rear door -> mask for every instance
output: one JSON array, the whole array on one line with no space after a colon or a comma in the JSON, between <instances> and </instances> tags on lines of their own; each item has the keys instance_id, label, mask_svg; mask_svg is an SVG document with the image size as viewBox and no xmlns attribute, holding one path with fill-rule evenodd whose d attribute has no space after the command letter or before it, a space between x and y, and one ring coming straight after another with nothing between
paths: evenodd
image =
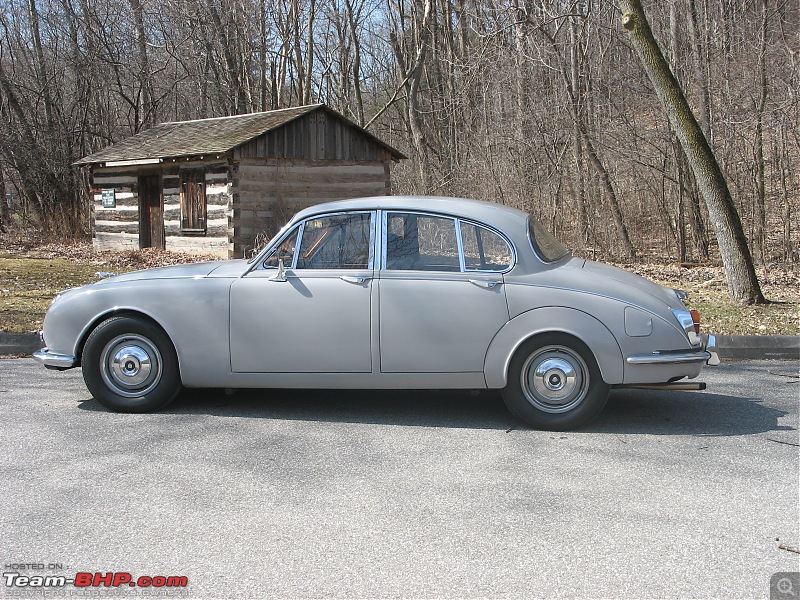
<instances>
[{"instance_id":1,"label":"rear door","mask_svg":"<svg viewBox=\"0 0 800 600\"><path fill-rule=\"evenodd\" d=\"M479 225L449 217L407 212L388 212L383 214L382 268L379 273L380 371L387 373L413 373L482 372L487 349L494 336L509 318L503 283L503 273L512 268L513 256L510 245L497 233Z\"/></svg>"}]
</instances>

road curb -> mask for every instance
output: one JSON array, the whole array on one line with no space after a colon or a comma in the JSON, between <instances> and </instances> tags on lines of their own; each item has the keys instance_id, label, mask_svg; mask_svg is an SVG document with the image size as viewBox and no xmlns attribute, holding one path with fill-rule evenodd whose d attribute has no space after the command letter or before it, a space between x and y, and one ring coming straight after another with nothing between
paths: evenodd
<instances>
[{"instance_id":1,"label":"road curb","mask_svg":"<svg viewBox=\"0 0 800 600\"><path fill-rule=\"evenodd\" d=\"M37 333L0 333L0 355L19 354L24 354L29 355L43 346L40 338Z\"/></svg>"},{"instance_id":2,"label":"road curb","mask_svg":"<svg viewBox=\"0 0 800 600\"><path fill-rule=\"evenodd\" d=\"M745 359L800 359L800 336L781 336L777 335L769 336L748 335L742 336L725 336L719 335L717 339L720 358Z\"/></svg>"},{"instance_id":3,"label":"road curb","mask_svg":"<svg viewBox=\"0 0 800 600\"><path fill-rule=\"evenodd\" d=\"M717 335L718 352L721 358L736 359L800 359L800 336L759 336L755 335L739 336L729 336ZM16 333L0 333L0 355L30 355L43 345L37 333L20 334Z\"/></svg>"}]
</instances>

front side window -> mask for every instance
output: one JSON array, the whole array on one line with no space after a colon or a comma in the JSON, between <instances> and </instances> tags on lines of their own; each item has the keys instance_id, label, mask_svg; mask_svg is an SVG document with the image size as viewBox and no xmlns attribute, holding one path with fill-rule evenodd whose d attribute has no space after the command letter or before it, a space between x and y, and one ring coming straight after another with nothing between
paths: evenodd
<instances>
[{"instance_id":1,"label":"front side window","mask_svg":"<svg viewBox=\"0 0 800 600\"><path fill-rule=\"evenodd\" d=\"M296 266L297 269L368 269L370 265L371 213L356 213L325 216L310 219L304 222Z\"/></svg>"}]
</instances>

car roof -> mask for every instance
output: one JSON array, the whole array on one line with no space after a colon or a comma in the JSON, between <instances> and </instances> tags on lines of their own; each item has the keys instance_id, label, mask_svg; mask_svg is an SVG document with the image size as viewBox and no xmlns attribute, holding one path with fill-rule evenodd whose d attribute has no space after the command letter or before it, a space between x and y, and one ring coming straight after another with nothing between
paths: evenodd
<instances>
[{"instance_id":1,"label":"car roof","mask_svg":"<svg viewBox=\"0 0 800 600\"><path fill-rule=\"evenodd\" d=\"M495 203L468 199L432 196L412 196L380 196L334 201L316 205L302 210L295 215L293 222L318 214L340 211L365 210L372 210L376 209L431 212L478 221L495 227L511 235L512 230L526 223L528 214L515 208Z\"/></svg>"}]
</instances>

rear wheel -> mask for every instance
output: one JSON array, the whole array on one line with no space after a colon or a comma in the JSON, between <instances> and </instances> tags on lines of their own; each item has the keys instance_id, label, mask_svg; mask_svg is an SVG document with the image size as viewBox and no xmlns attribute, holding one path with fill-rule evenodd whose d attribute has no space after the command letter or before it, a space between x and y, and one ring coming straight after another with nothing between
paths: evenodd
<instances>
[{"instance_id":1,"label":"rear wheel","mask_svg":"<svg viewBox=\"0 0 800 600\"><path fill-rule=\"evenodd\" d=\"M173 346L167 335L158 327L144 319L133 317L112 317L99 325L90 335L86 342L81 361L85 384L96 400L109 409L120 412L142 413L157 410L167 405L177 394L181 387L177 357Z\"/></svg>"},{"instance_id":2,"label":"rear wheel","mask_svg":"<svg viewBox=\"0 0 800 600\"><path fill-rule=\"evenodd\" d=\"M510 411L527 423L539 429L562 431L577 428L594 418L603 408L608 398L609 386L603 380L593 354L583 342L569 335L558 333L550 333L537 336L526 342L520 347L510 363L507 386L503 389L503 397Z\"/></svg>"}]
</instances>

